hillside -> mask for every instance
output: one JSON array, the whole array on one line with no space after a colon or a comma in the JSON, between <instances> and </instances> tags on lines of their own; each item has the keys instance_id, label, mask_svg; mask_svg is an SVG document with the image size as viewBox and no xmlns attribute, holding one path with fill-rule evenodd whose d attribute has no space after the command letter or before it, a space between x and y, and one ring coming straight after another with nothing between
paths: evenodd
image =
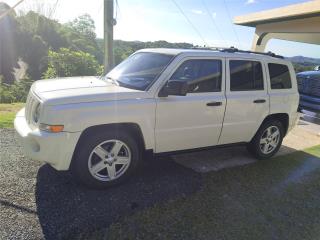
<instances>
[{"instance_id":1,"label":"hillside","mask_svg":"<svg viewBox=\"0 0 320 240\"><path fill-rule=\"evenodd\" d=\"M301 56L296 56L287 58L289 60L294 63L297 63L305 66L309 66L320 65L320 58L312 58Z\"/></svg>"}]
</instances>

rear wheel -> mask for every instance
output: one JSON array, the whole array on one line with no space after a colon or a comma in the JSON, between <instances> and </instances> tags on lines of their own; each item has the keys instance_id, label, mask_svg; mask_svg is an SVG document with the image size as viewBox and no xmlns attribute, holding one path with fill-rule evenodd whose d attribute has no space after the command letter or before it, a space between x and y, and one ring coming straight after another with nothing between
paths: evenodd
<instances>
[{"instance_id":1,"label":"rear wheel","mask_svg":"<svg viewBox=\"0 0 320 240\"><path fill-rule=\"evenodd\" d=\"M86 185L93 188L104 188L118 184L127 179L134 171L137 167L140 159L140 152L137 143L131 135L120 130L116 132L96 132L88 136L81 144L75 156L71 169L77 180Z\"/></svg>"},{"instance_id":2,"label":"rear wheel","mask_svg":"<svg viewBox=\"0 0 320 240\"><path fill-rule=\"evenodd\" d=\"M261 159L266 159L270 158L277 153L281 146L283 140L284 134L284 128L281 122L277 120L269 120L262 125L252 140L247 146L249 152L253 154L256 158Z\"/></svg>"}]
</instances>

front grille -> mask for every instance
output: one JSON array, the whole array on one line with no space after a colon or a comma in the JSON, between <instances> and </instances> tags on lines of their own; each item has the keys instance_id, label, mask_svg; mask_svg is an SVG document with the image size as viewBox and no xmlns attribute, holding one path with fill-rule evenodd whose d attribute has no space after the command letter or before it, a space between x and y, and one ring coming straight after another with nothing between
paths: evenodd
<instances>
[{"instance_id":1,"label":"front grille","mask_svg":"<svg viewBox=\"0 0 320 240\"><path fill-rule=\"evenodd\" d=\"M299 77L298 80L298 86L299 92L307 95L320 97L320 80L308 78L306 77Z\"/></svg>"}]
</instances>

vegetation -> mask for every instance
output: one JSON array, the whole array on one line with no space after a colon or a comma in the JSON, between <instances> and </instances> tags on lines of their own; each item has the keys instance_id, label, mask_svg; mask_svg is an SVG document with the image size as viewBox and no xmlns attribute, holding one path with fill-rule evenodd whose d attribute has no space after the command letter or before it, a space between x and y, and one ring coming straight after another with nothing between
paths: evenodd
<instances>
[{"instance_id":1,"label":"vegetation","mask_svg":"<svg viewBox=\"0 0 320 240\"><path fill-rule=\"evenodd\" d=\"M221 171L208 173L203 176L204 185L200 191L190 196L180 198L159 204L147 209L139 211L112 224L109 230L103 229L92 234L84 239L102 239L106 236L110 239L246 239L312 239L320 234L320 228L317 221L320 211L318 200L320 196L319 192L320 176L320 145L302 152L298 152L285 156L277 157L269 161L261 161L254 164Z\"/></svg>"},{"instance_id":2,"label":"vegetation","mask_svg":"<svg viewBox=\"0 0 320 240\"><path fill-rule=\"evenodd\" d=\"M1 83L1 95L0 102L9 102L22 101L25 99L27 92L29 82L43 78L49 78L75 76L98 75L102 74L103 52L103 40L96 38L94 21L87 13L66 24L62 24L41 14L31 11L18 15L14 12L0 21L0 49L2 49L0 57L0 73L3 77ZM135 42L115 41L114 46L115 64L119 63L134 52L140 49L154 47L189 48L194 46L192 44L182 43L173 44L164 41L150 42ZM19 59L27 64L27 74L29 77L28 83L22 80L15 81L14 69L19 67L17 63ZM7 4L0 2L0 14L10 8Z\"/></svg>"},{"instance_id":3,"label":"vegetation","mask_svg":"<svg viewBox=\"0 0 320 240\"><path fill-rule=\"evenodd\" d=\"M24 107L24 103L13 103L11 104L0 104L0 129L3 128L13 128L13 121L17 112Z\"/></svg>"},{"instance_id":4,"label":"vegetation","mask_svg":"<svg viewBox=\"0 0 320 240\"><path fill-rule=\"evenodd\" d=\"M2 83L0 77L0 103L8 103L21 102L25 102L30 88L33 82L28 79L28 78L20 80L19 82L14 82L14 83L10 85L11 84Z\"/></svg>"},{"instance_id":5,"label":"vegetation","mask_svg":"<svg viewBox=\"0 0 320 240\"><path fill-rule=\"evenodd\" d=\"M125 59L130 55L136 51L141 49L148 48L182 48L189 49L195 47L194 45L187 43L170 43L165 41L145 42L133 41L129 42L127 41L115 40L114 43L114 52L115 62L116 66L118 64ZM103 44L103 39L98 39L100 40L97 40L100 46L104 45Z\"/></svg>"},{"instance_id":6,"label":"vegetation","mask_svg":"<svg viewBox=\"0 0 320 240\"><path fill-rule=\"evenodd\" d=\"M314 70L315 65L314 67L314 65L309 66L311 65L304 65L300 63L293 63L294 69L295 67L295 72L297 73L306 71L310 71Z\"/></svg>"},{"instance_id":7,"label":"vegetation","mask_svg":"<svg viewBox=\"0 0 320 240\"><path fill-rule=\"evenodd\" d=\"M67 77L76 76L86 76L101 75L103 68L99 64L93 55L82 51L73 51L66 48L62 48L57 52L49 51L48 62L48 68L44 75L44 78Z\"/></svg>"},{"instance_id":8,"label":"vegetation","mask_svg":"<svg viewBox=\"0 0 320 240\"><path fill-rule=\"evenodd\" d=\"M64 24L31 10L18 16L14 11L0 21L0 47L1 51L0 58L0 75L2 75L0 90L0 102L7 102L23 101L26 97L27 91L30 86L30 82L43 78L47 78L71 76L100 75L102 71L103 58L104 52L103 39L97 39L95 31L95 23L88 13L81 16L68 23ZM190 48L197 47L192 44L186 43L170 43L165 41L145 42L134 41L130 42L118 40L114 40L114 58L116 66L122 61L134 52L143 48ZM312 59L307 59L303 57L296 57L291 59L296 62L295 67L297 72L310 70L318 63ZM27 81L21 79L16 80L14 68L19 68L18 60L25 62L27 66L25 69L28 77ZM0 2L0 14L10 8L6 3Z\"/></svg>"},{"instance_id":9,"label":"vegetation","mask_svg":"<svg viewBox=\"0 0 320 240\"><path fill-rule=\"evenodd\" d=\"M89 54L94 57L97 64L102 65L103 53L96 41L94 22L89 15L84 15L67 24L62 24L54 20L48 18L35 12L30 11L20 16L13 14L6 17L0 22L0 32L5 34L0 34L0 40L1 48L7 52L1 54L2 61L0 61L1 74L4 78L3 82L9 84L13 84L14 80L13 71L13 67L18 67L16 63L20 57L28 66L27 72L31 79L40 79L47 71L49 62L53 52L61 52L61 49L68 48L70 51ZM0 2L0 14L2 8L5 4ZM72 73L79 76L84 71ZM80 70L84 63L80 62L81 66L75 66ZM92 69L89 69L87 74L92 73ZM74 64L80 63L76 61Z\"/></svg>"}]
</instances>

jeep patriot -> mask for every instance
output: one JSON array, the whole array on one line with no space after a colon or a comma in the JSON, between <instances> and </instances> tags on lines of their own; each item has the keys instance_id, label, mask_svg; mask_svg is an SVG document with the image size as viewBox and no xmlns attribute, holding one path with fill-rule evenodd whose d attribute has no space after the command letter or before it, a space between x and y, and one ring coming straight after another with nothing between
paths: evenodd
<instances>
[{"instance_id":1,"label":"jeep patriot","mask_svg":"<svg viewBox=\"0 0 320 240\"><path fill-rule=\"evenodd\" d=\"M119 183L128 178L138 167L146 150L155 154L175 152L238 143L246 143L248 151L260 160L272 157L279 150L283 138L295 125L298 119L298 111L299 97L294 69L290 62L274 54L246 52L232 48L222 50L144 49L133 54L103 77L82 77L62 78L37 81L32 85L25 108L20 111L15 118L14 125L26 153L30 158L47 163L57 170L70 170L80 182L94 188L105 188Z\"/></svg>"}]
</instances>

